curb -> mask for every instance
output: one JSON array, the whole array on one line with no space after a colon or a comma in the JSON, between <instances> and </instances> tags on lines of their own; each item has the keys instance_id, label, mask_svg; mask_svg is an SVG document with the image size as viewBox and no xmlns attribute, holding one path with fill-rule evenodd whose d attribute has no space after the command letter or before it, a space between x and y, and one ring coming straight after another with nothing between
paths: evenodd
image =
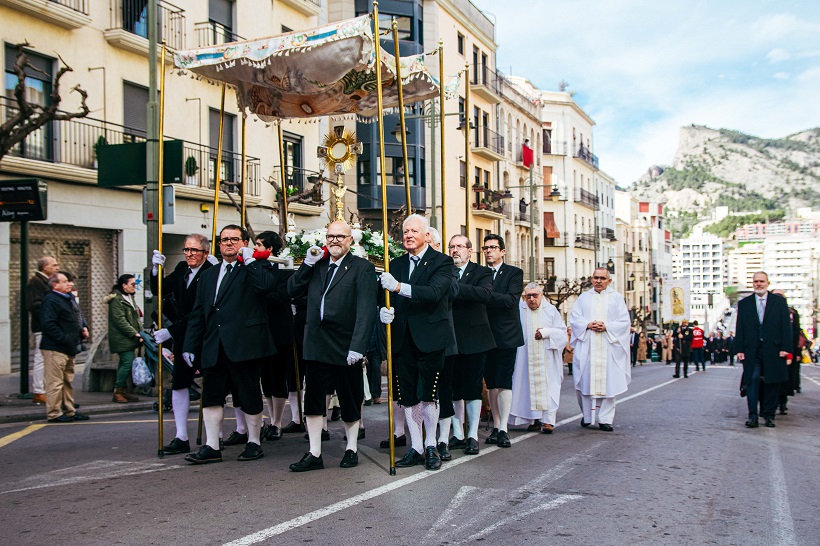
<instances>
[{"instance_id":1,"label":"curb","mask_svg":"<svg viewBox=\"0 0 820 546\"><path fill-rule=\"evenodd\" d=\"M90 406L82 405L80 409L81 413L88 415L127 413L150 411L153 413L153 405L156 400L149 400L147 401L133 402L126 405L117 403L89 405ZM39 406L28 409L26 408L0 415L0 424L4 424L34 421L46 421L45 412L45 406ZM191 402L191 408L198 408L199 406L198 402Z\"/></svg>"}]
</instances>

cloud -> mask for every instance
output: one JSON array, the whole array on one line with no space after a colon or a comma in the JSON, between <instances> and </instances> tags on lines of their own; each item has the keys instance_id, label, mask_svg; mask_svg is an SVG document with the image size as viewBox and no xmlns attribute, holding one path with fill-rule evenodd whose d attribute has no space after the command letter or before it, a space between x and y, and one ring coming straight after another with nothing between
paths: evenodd
<instances>
[{"instance_id":1,"label":"cloud","mask_svg":"<svg viewBox=\"0 0 820 546\"><path fill-rule=\"evenodd\" d=\"M783 71L774 73L772 77L776 79L784 80L789 79L790 75L788 72L781 72Z\"/></svg>"},{"instance_id":2,"label":"cloud","mask_svg":"<svg viewBox=\"0 0 820 546\"><path fill-rule=\"evenodd\" d=\"M791 58L791 54L786 49L780 48L774 48L766 55L766 59L773 63L785 61Z\"/></svg>"}]
</instances>

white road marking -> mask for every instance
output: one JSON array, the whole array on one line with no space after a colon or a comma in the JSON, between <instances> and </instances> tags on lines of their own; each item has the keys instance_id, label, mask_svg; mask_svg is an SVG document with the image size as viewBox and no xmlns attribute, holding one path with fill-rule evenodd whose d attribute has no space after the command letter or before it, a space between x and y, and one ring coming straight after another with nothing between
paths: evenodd
<instances>
[{"instance_id":1,"label":"white road marking","mask_svg":"<svg viewBox=\"0 0 820 546\"><path fill-rule=\"evenodd\" d=\"M783 468L777 439L773 436L768 443L770 458L772 493L773 516L771 520L775 537L773 543L782 546L797 546L797 542L790 507Z\"/></svg>"},{"instance_id":2,"label":"white road marking","mask_svg":"<svg viewBox=\"0 0 820 546\"><path fill-rule=\"evenodd\" d=\"M167 465L159 463L144 463L128 461L110 461L99 460L45 473L22 480L16 483L16 487L0 492L0 495L73 484L83 482L137 475L179 468L184 468L179 465Z\"/></svg>"},{"instance_id":3,"label":"white road marking","mask_svg":"<svg viewBox=\"0 0 820 546\"><path fill-rule=\"evenodd\" d=\"M803 373L801 373L801 376L806 379L814 383L815 385L820 386L820 382L819 382L815 379Z\"/></svg>"}]
</instances>

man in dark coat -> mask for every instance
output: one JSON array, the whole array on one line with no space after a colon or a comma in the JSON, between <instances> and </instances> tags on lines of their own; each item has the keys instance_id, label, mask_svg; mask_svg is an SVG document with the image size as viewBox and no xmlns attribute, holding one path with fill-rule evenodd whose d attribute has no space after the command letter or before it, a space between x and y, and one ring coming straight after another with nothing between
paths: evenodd
<instances>
[{"instance_id":1,"label":"man in dark coat","mask_svg":"<svg viewBox=\"0 0 820 546\"><path fill-rule=\"evenodd\" d=\"M304 336L304 355L306 367L305 413L310 449L301 460L289 466L291 471L302 472L324 468L321 445L322 428L327 409L326 394L334 384L340 402L341 416L346 431L347 447L339 467L350 468L358 465L357 443L359 424L364 397L363 356L367 352L372 335L376 309L375 268L368 260L355 256L349 251L353 241L350 226L343 221L335 221L328 226L326 238L328 254L325 258L318 246L309 249L304 262L288 281L288 291L291 297L307 296L307 317Z\"/></svg>"},{"instance_id":2,"label":"man in dark coat","mask_svg":"<svg viewBox=\"0 0 820 546\"><path fill-rule=\"evenodd\" d=\"M266 261L253 258L254 250L247 247L248 238L244 229L236 225L228 225L221 230L219 242L223 262L203 273L197 289L194 306L190 314L183 349L183 363L192 367L200 354L204 386L202 400L204 420L208 442L197 453L185 456L188 462L202 464L222 461L219 442L226 396L233 391L234 402L246 415L248 431L248 443L239 457L240 462L262 458L260 435L262 419L262 402L259 387L262 362L276 352L270 329L265 296L276 289L276 277L267 271L271 264Z\"/></svg>"},{"instance_id":3,"label":"man in dark coat","mask_svg":"<svg viewBox=\"0 0 820 546\"><path fill-rule=\"evenodd\" d=\"M48 283L49 277L59 271L59 265L56 259L50 256L45 256L37 260L37 270L28 281L26 288L26 308L30 315L30 326L35 340L34 356L32 364L32 380L33 402L37 404L45 404L44 361L39 345L42 337L42 330L40 320L40 307L42 300L51 290Z\"/></svg>"},{"instance_id":4,"label":"man in dark coat","mask_svg":"<svg viewBox=\"0 0 820 546\"><path fill-rule=\"evenodd\" d=\"M380 320L386 324L392 322L391 335L396 391L399 404L404 407L406 428L410 435L411 445L404 457L395 463L397 467L408 467L424 463L427 470L438 470L442 464L437 448L435 431L439 420L438 391L438 379L444 365L445 350L455 342L449 318L449 296L455 276L453 259L431 248L427 242L428 220L421 215L411 214L403 222L403 242L407 253L391 261L389 273L385 272L379 277L383 289L398 294L391 298L392 309L380 308ZM422 422L428 432L422 440Z\"/></svg>"},{"instance_id":5,"label":"man in dark coat","mask_svg":"<svg viewBox=\"0 0 820 546\"><path fill-rule=\"evenodd\" d=\"M185 259L179 262L171 273L163 277L163 327L154 333L155 342L159 344L172 339L175 365L172 374L171 399L176 431L173 440L162 449L166 455L190 453L190 446L188 432L188 415L190 408L189 388L194 384L194 378L201 359L196 355L194 367L185 366L182 355L189 314L193 308L197 289L202 273L208 270L217 259L210 257L210 241L203 235L194 233L187 236L182 251ZM152 259L151 290L158 294L158 266L165 264L165 256L155 250Z\"/></svg>"},{"instance_id":6,"label":"man in dark coat","mask_svg":"<svg viewBox=\"0 0 820 546\"><path fill-rule=\"evenodd\" d=\"M792 327L786 300L781 296L768 292L769 281L767 273L760 271L753 275L753 294L741 300L738 304L738 312L735 343L738 358L743 364L743 375L741 385L741 393L746 392L749 416L746 422L747 427L754 428L758 426L758 417L763 416L767 427L775 427L774 418L777 405L779 389L777 384L788 380L786 358L792 351ZM761 390L761 383L766 386Z\"/></svg>"},{"instance_id":7,"label":"man in dark coat","mask_svg":"<svg viewBox=\"0 0 820 546\"><path fill-rule=\"evenodd\" d=\"M490 234L484 237L483 254L492 275L492 289L487 306L488 315L496 347L487 352L484 378L489 394L489 398L494 424L493 430L486 440L487 444L496 444L500 447L512 447L507 430L512 400L512 381L516 358L517 348L524 345L519 306L523 292L523 271L519 268L503 263L506 250L503 238L495 234Z\"/></svg>"},{"instance_id":8,"label":"man in dark coat","mask_svg":"<svg viewBox=\"0 0 820 546\"><path fill-rule=\"evenodd\" d=\"M680 373L681 363L683 363L684 378L688 378L688 371L691 348L691 344L693 337L693 329L689 326L688 321L684 319L673 335L673 350L676 362L674 378L680 378Z\"/></svg>"}]
</instances>

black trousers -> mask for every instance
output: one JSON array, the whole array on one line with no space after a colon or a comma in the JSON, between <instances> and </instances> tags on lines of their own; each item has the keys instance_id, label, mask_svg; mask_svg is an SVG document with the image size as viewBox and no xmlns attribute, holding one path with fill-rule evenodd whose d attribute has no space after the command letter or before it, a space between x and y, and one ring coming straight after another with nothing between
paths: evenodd
<instances>
[{"instance_id":1,"label":"black trousers","mask_svg":"<svg viewBox=\"0 0 820 546\"><path fill-rule=\"evenodd\" d=\"M675 371L675 375L680 375L681 364L683 361L683 366L684 376L688 376L688 372L689 360L688 356L682 356L679 351L676 355Z\"/></svg>"},{"instance_id":2,"label":"black trousers","mask_svg":"<svg viewBox=\"0 0 820 546\"><path fill-rule=\"evenodd\" d=\"M420 350L415 343L408 327L405 333L404 345L401 351L393 354L394 371L395 375L396 398L401 406L414 406L421 402L438 402L438 380L444 365L444 349L427 353Z\"/></svg>"},{"instance_id":3,"label":"black trousers","mask_svg":"<svg viewBox=\"0 0 820 546\"><path fill-rule=\"evenodd\" d=\"M758 419L758 415L764 418L774 418L778 403L780 388L779 383L764 383L761 379L763 362L761 357L757 355L752 374L751 381L747 388L747 400L749 416L750 420Z\"/></svg>"}]
</instances>

